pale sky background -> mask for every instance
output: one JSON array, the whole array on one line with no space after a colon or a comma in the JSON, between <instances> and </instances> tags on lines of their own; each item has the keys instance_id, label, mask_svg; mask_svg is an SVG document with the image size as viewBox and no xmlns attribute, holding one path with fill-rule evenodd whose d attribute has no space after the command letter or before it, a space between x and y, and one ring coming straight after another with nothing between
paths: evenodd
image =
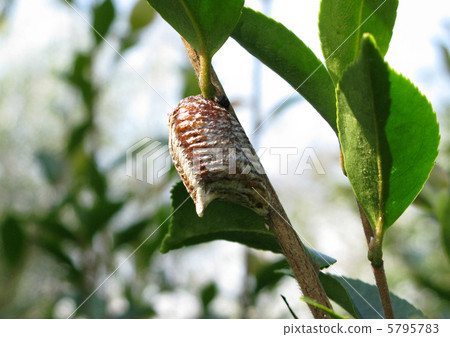
<instances>
[{"instance_id":1,"label":"pale sky background","mask_svg":"<svg viewBox=\"0 0 450 337\"><path fill-rule=\"evenodd\" d=\"M98 81L107 84L102 107L107 113L98 116L106 147L100 155L105 165L115 158L119 149L123 151L144 137L161 138L167 137L166 116L178 103L181 88L179 67L187 64L184 49L177 34L169 25L159 18L148 28L139 45L123 55L127 61L112 67L112 52L106 44L99 59L103 62L98 65ZM37 76L69 70L73 49L82 50L87 48L89 41L86 37L90 28L71 8L56 0L17 0L8 25L0 28L0 77L10 74L25 72ZM449 82L439 74L444 71L437 46L441 43L450 44L449 31L443 27L450 27L449 0L400 0L394 33L386 59L391 67L411 80L432 103L436 111L448 100ZM264 147L314 147L330 179L345 180L339 172L337 139L330 127L306 101L291 107L280 117L266 121L257 143ZM202 260L187 273L187 277L196 278L196 269L203 278L216 277L223 292L232 294L238 290L242 268L235 261L242 258L242 251L234 245L220 242L213 246L202 246L196 252L187 250L182 256L175 257L173 263L182 263L203 254L211 258ZM253 90L252 75L255 59L230 38L213 59L216 71L231 101L247 101ZM323 60L317 28L320 0L275 0L269 15L290 29ZM345 210L332 220L313 204L321 201L312 195L308 216L312 216L318 229L323 229L321 242L315 242L315 248L344 261L355 252L365 255L365 242L346 233L337 235L325 229L327 225L340 224L342 218L352 225L357 225L358 219ZM291 174L279 176L279 165L273 157L262 157L262 163L280 190L280 197L295 220L301 221L292 196L309 185L303 178ZM262 66L262 108L265 115L278 103L292 94L293 89L273 72ZM181 291L176 294L167 295L175 298L161 298L159 310L169 317L187 317L192 310L192 298ZM42 86L36 90L35 95L58 95L58 82L43 78ZM251 135L251 119L249 106L240 105L235 109L245 129ZM19 119L17 110L1 111L0 128L14 125ZM361 269L360 264L336 265L336 272L347 272ZM128 12L134 1L117 0L116 5ZM262 11L259 0L247 0L245 5ZM405 284L402 295L414 297L413 289ZM372 276L367 264L362 274L369 282ZM298 293L296 285L284 291L293 296ZM118 45L114 33L108 39L114 47ZM274 310L285 310L283 303L274 305ZM362 241L353 249L348 249L354 240ZM119 22L113 30L120 31L125 25ZM230 265L227 270L217 269L217 265ZM150 88L135 72L142 75L152 88ZM46 109L37 102L33 109ZM123 168L123 183L129 184ZM48 144L58 146L57 141L48 140ZM80 15L87 15L81 7ZM56 130L55 137L62 137ZM148 296L154 296L149 288ZM173 303L186 304L179 307ZM307 196L310 191L302 190Z\"/></svg>"}]
</instances>

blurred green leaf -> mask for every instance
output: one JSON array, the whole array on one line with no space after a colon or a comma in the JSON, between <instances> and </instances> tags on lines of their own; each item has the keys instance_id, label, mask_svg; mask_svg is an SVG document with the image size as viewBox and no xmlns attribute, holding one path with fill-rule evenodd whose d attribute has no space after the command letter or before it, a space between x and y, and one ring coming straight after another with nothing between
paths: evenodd
<instances>
[{"instance_id":1,"label":"blurred green leaf","mask_svg":"<svg viewBox=\"0 0 450 337\"><path fill-rule=\"evenodd\" d=\"M114 20L115 16L115 8L113 2L110 0L105 0L93 8L93 26L94 30L92 32L94 36L97 45L101 43L106 36Z\"/></svg>"},{"instance_id":2,"label":"blurred green leaf","mask_svg":"<svg viewBox=\"0 0 450 337\"><path fill-rule=\"evenodd\" d=\"M82 96L84 105L90 114L93 108L93 103L95 99L96 94L96 90L91 80L91 75L92 55L85 53L77 53L75 57L71 71L65 75L65 79L73 86L79 91Z\"/></svg>"},{"instance_id":3,"label":"blurred green leaf","mask_svg":"<svg viewBox=\"0 0 450 337\"><path fill-rule=\"evenodd\" d=\"M335 83L337 83L342 76L346 68L358 57L363 33L367 32L372 34L376 40L382 56L386 55L392 35L393 28L395 23L398 0L322 0L319 17L319 25L320 37L323 54L326 60L326 64Z\"/></svg>"},{"instance_id":4,"label":"blurred green leaf","mask_svg":"<svg viewBox=\"0 0 450 337\"><path fill-rule=\"evenodd\" d=\"M298 95L291 95L286 98L282 99L268 110L272 113L271 116L272 121L275 117L276 117L281 115L284 111L293 106L303 101L304 101L303 97Z\"/></svg>"},{"instance_id":5,"label":"blurred green leaf","mask_svg":"<svg viewBox=\"0 0 450 337\"><path fill-rule=\"evenodd\" d=\"M437 164L432 169L429 179L426 182L423 188L417 197L414 201L414 205L422 208L426 211L433 215L435 217L439 217L435 213L437 212L436 208L441 199L442 195L447 196L449 193L449 177L443 168Z\"/></svg>"},{"instance_id":6,"label":"blurred green leaf","mask_svg":"<svg viewBox=\"0 0 450 337\"><path fill-rule=\"evenodd\" d=\"M70 271L71 275L71 283L76 283L78 282L83 278L80 272L75 265L72 259L62 247L61 242L56 239L48 237L42 236L37 243L43 249L54 259L59 263L63 265Z\"/></svg>"},{"instance_id":7,"label":"blurred green leaf","mask_svg":"<svg viewBox=\"0 0 450 337\"><path fill-rule=\"evenodd\" d=\"M336 109L334 85L329 74L321 62L309 48L293 33L281 24L266 16L249 8L244 7L241 17L233 32L232 36L240 45L283 78L309 102L322 116L328 122L335 132L337 132L336 121Z\"/></svg>"},{"instance_id":8,"label":"blurred green leaf","mask_svg":"<svg viewBox=\"0 0 450 337\"><path fill-rule=\"evenodd\" d=\"M205 54L210 58L216 53L229 37L239 19L244 2L244 0L229 0L225 1L207 0L147 0L173 28L181 35L201 54Z\"/></svg>"},{"instance_id":9,"label":"blurred green leaf","mask_svg":"<svg viewBox=\"0 0 450 337\"><path fill-rule=\"evenodd\" d=\"M125 203L125 201L113 202L107 199L100 199L95 202L93 207L86 213L86 217L83 221L88 233L91 237L97 232L105 228L109 223L113 216L114 216L121 210Z\"/></svg>"},{"instance_id":10,"label":"blurred green leaf","mask_svg":"<svg viewBox=\"0 0 450 337\"><path fill-rule=\"evenodd\" d=\"M265 262L258 266L257 270L255 271L255 275L256 283L254 293L257 294L262 290L267 288L271 288L275 286L282 278L284 274L276 272L277 270L290 268L286 259L284 257L274 262L268 262L270 263Z\"/></svg>"},{"instance_id":11,"label":"blurred green leaf","mask_svg":"<svg viewBox=\"0 0 450 337\"><path fill-rule=\"evenodd\" d=\"M343 292L341 287L336 287L332 282L327 282L323 285L332 286L328 289L325 289L327 294L332 293L335 298L339 300L338 304L342 305L344 309L349 310L341 304L344 300L348 302L347 294L352 302L356 312L360 318L367 319L383 319L384 317L383 311L377 287L375 285L371 285L360 280L328 274L324 274L329 281L329 278L333 278L339 282L345 289L346 293ZM422 312L405 300L400 298L391 292L391 299L396 319L419 318L425 318ZM325 276L321 276L322 280Z\"/></svg>"},{"instance_id":12,"label":"blurred green leaf","mask_svg":"<svg viewBox=\"0 0 450 337\"><path fill-rule=\"evenodd\" d=\"M197 215L193 201L189 196L184 185L180 182L173 187L172 192L172 207L174 211L170 221L169 229L161 245L160 249L162 253L166 253L171 250L215 240L226 240L243 244L253 248L271 251L277 253L281 253L282 251L275 236L272 231L267 229L264 224L265 219L248 208L232 203L219 200L215 200L210 204L201 218ZM336 260L314 250L307 248L310 255L321 268L326 267L335 262Z\"/></svg>"},{"instance_id":13,"label":"blurred green leaf","mask_svg":"<svg viewBox=\"0 0 450 337\"><path fill-rule=\"evenodd\" d=\"M107 179L104 173L100 171L95 158L93 157L89 157L86 162L87 166L87 170L86 172L88 180L88 184L96 193L101 199L105 196L108 186Z\"/></svg>"},{"instance_id":14,"label":"blurred green leaf","mask_svg":"<svg viewBox=\"0 0 450 337\"><path fill-rule=\"evenodd\" d=\"M121 38L120 42L120 46L119 49L121 54L131 48L139 42L138 36L139 35L132 32L131 33ZM117 58L120 58L120 55L116 54Z\"/></svg>"},{"instance_id":15,"label":"blurred green leaf","mask_svg":"<svg viewBox=\"0 0 450 337\"><path fill-rule=\"evenodd\" d=\"M1 241L0 251L9 267L14 268L18 267L23 260L26 252L26 236L24 231L22 222L16 217L12 215L7 215L0 224L0 231Z\"/></svg>"},{"instance_id":16,"label":"blurred green leaf","mask_svg":"<svg viewBox=\"0 0 450 337\"><path fill-rule=\"evenodd\" d=\"M446 70L449 75L450 75L450 52L448 48L446 46L442 45L440 47L442 54Z\"/></svg>"},{"instance_id":17,"label":"blurred green leaf","mask_svg":"<svg viewBox=\"0 0 450 337\"><path fill-rule=\"evenodd\" d=\"M39 150L36 154L36 158L41 167L45 177L49 183L53 185L58 183L61 179L64 173L64 162L61 157L50 153L44 150Z\"/></svg>"},{"instance_id":18,"label":"blurred green leaf","mask_svg":"<svg viewBox=\"0 0 450 337\"><path fill-rule=\"evenodd\" d=\"M200 94L200 90L197 77L193 67L189 66L182 69L183 79L183 90L182 97L188 97Z\"/></svg>"},{"instance_id":19,"label":"blurred green leaf","mask_svg":"<svg viewBox=\"0 0 450 337\"><path fill-rule=\"evenodd\" d=\"M450 262L450 195L447 191L439 194L436 205L436 215L441 227L441 239L444 250Z\"/></svg>"},{"instance_id":20,"label":"blurred green leaf","mask_svg":"<svg viewBox=\"0 0 450 337\"><path fill-rule=\"evenodd\" d=\"M60 220L57 214L50 213L42 219L38 221L38 225L40 226L41 232L44 235L48 237L52 237L59 241L66 240L74 242L77 242L77 238L75 234L64 225Z\"/></svg>"},{"instance_id":21,"label":"blurred green leaf","mask_svg":"<svg viewBox=\"0 0 450 337\"><path fill-rule=\"evenodd\" d=\"M379 227L384 231L393 224L413 201L423 187L434 165L438 152L439 138L439 127L432 106L411 82L388 67L380 55L373 39L370 35L365 34L357 61L348 68L338 86L337 94L338 106L338 122L339 136L346 172L354 191L372 226Z\"/></svg>"},{"instance_id":22,"label":"blurred green leaf","mask_svg":"<svg viewBox=\"0 0 450 337\"><path fill-rule=\"evenodd\" d=\"M208 283L206 286L205 285L201 291L200 297L203 308L205 312L209 311L207 309L210 303L211 303L218 293L218 290L216 285L214 282L210 282L212 283Z\"/></svg>"},{"instance_id":23,"label":"blurred green leaf","mask_svg":"<svg viewBox=\"0 0 450 337\"><path fill-rule=\"evenodd\" d=\"M146 305L142 304L138 305L132 304L127 311L123 314L116 317L114 318L119 319L142 319L151 318L156 315L156 313L153 307L149 305Z\"/></svg>"},{"instance_id":24,"label":"blurred green leaf","mask_svg":"<svg viewBox=\"0 0 450 337\"><path fill-rule=\"evenodd\" d=\"M79 149L84 140L88 133L91 128L91 124L88 120L88 122L83 122L79 125L72 129L69 135L69 138L67 142L66 153L70 154L74 153L77 149Z\"/></svg>"},{"instance_id":25,"label":"blurred green leaf","mask_svg":"<svg viewBox=\"0 0 450 337\"><path fill-rule=\"evenodd\" d=\"M139 238L141 233L147 228L148 228L150 220L149 219L146 219L142 220L132 224L124 229L119 231L114 234L114 245L116 248L121 246L122 245L126 244L138 239Z\"/></svg>"},{"instance_id":26,"label":"blurred green leaf","mask_svg":"<svg viewBox=\"0 0 450 337\"><path fill-rule=\"evenodd\" d=\"M138 0L132 10L129 20L130 26L133 31L137 31L143 28L152 22L154 18L156 13L154 9L150 6L146 0Z\"/></svg>"},{"instance_id":27,"label":"blurred green leaf","mask_svg":"<svg viewBox=\"0 0 450 337\"><path fill-rule=\"evenodd\" d=\"M133 243L137 246L141 244L145 240L145 242L135 254L135 265L138 270L146 270L151 262L151 260L159 250L162 241L166 234L169 225L166 219L170 216L171 210L170 205L163 205L158 209L154 215L150 217L146 229L140 235L138 240Z\"/></svg>"}]
</instances>

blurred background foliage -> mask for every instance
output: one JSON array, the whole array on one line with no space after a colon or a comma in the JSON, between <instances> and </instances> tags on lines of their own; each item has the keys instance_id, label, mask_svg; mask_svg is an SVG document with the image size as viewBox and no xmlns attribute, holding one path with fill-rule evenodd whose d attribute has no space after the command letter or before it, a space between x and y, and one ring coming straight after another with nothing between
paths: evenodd
<instances>
[{"instance_id":1,"label":"blurred background foliage","mask_svg":"<svg viewBox=\"0 0 450 337\"><path fill-rule=\"evenodd\" d=\"M161 255L159 246L166 231L171 210L169 196L170 187L179 180L174 168L153 186L125 177L125 150L147 135L166 143L165 116L142 111L136 120L129 123L119 97L129 97L137 106L147 95L154 110L167 110L163 97L170 97L171 102L199 92L195 76L182 50L152 50L152 39L162 21L144 0L139 0L126 7L115 1L53 0L51 4L68 15L77 17L78 24L86 26L84 30L74 29L72 39L52 44L42 52L35 55L16 55L30 60L20 69L0 64L0 318L60 318L69 317L104 318L159 318L163 317L220 318L264 318L291 317L280 295L284 295L300 317L308 317L294 281L274 271L287 267L280 255L248 249L233 243L213 242ZM439 318L450 317L450 140L445 136L450 127L450 103L438 114L443 136L438 164L410 212L386 239L386 260L389 280L393 291L415 303L428 317ZM319 179L311 175L310 189L320 189L326 184L327 192L320 194L321 209L336 217L335 209L348 208L357 219L352 193L347 181L330 176ZM261 65L256 62L254 70L254 91L249 97L234 97L234 106L250 105L255 112L251 119L255 128L261 121ZM174 71L179 81L177 94L168 93L163 83L159 89L161 97L146 86L142 94L134 89L151 75L154 83ZM20 1L6 0L0 4L0 42L6 39ZM334 257L348 267L346 276L358 277L358 268L367 264L364 254L356 256L348 246L348 255ZM135 70L126 60L148 48L152 56L141 69ZM441 60L450 82L449 40L440 44ZM293 217L301 226L316 222L313 210ZM278 109L277 116L281 116L287 107L298 108L304 101L294 96ZM299 197L286 205L292 211L309 196ZM122 69L130 66L135 74L136 82L130 80ZM336 152L328 161L340 175ZM152 125L151 136L142 124L143 120ZM121 135L131 131L134 137L122 139ZM252 137L257 145L261 131ZM357 233L364 247L362 231ZM307 236L313 228L303 229ZM289 183L280 187L289 190Z\"/></svg>"}]
</instances>

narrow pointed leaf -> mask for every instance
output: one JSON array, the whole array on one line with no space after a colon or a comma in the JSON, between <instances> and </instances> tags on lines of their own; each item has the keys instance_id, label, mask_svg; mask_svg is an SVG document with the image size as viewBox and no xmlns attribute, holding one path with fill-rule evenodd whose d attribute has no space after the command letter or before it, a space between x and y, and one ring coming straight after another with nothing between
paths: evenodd
<instances>
[{"instance_id":1,"label":"narrow pointed leaf","mask_svg":"<svg viewBox=\"0 0 450 337\"><path fill-rule=\"evenodd\" d=\"M264 15L249 8L244 7L241 17L231 36L251 54L257 58L284 79L308 101L322 116L337 133L334 85L325 67L310 49L292 32L283 25Z\"/></svg>"},{"instance_id":2,"label":"narrow pointed leaf","mask_svg":"<svg viewBox=\"0 0 450 337\"><path fill-rule=\"evenodd\" d=\"M338 86L337 94L338 106L338 122L339 136L346 172L357 198L374 228L378 227L383 231L393 224L413 201L424 185L434 165L438 152L439 138L439 127L432 106L411 82L388 67L382 58L371 36L367 34L363 39L360 55L354 64L348 68Z\"/></svg>"},{"instance_id":3,"label":"narrow pointed leaf","mask_svg":"<svg viewBox=\"0 0 450 337\"><path fill-rule=\"evenodd\" d=\"M398 5L398 0L322 0L319 17L319 30L323 54L326 60L326 64L336 84L338 82L346 68L355 60L359 53L363 33L368 32L375 36L377 42L381 53L384 57L388 49L396 17L396 12Z\"/></svg>"},{"instance_id":4,"label":"narrow pointed leaf","mask_svg":"<svg viewBox=\"0 0 450 337\"><path fill-rule=\"evenodd\" d=\"M244 4L244 0L229 0L225 1L209 0L148 0L155 10L181 35L199 52L212 57L217 50L223 45L233 30L240 17L241 11Z\"/></svg>"},{"instance_id":5,"label":"narrow pointed leaf","mask_svg":"<svg viewBox=\"0 0 450 337\"><path fill-rule=\"evenodd\" d=\"M321 309L329 314L332 318L339 319L345 319L348 317L344 317L334 312L334 310L328 308L318 303L314 300L307 297L301 297L300 299L306 303L313 306L318 308Z\"/></svg>"}]
</instances>

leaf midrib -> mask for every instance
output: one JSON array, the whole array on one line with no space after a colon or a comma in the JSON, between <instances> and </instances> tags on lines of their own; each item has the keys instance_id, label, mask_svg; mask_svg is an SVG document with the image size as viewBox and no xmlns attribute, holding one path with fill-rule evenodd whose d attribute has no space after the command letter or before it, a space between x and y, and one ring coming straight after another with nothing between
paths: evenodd
<instances>
[{"instance_id":1,"label":"leaf midrib","mask_svg":"<svg viewBox=\"0 0 450 337\"><path fill-rule=\"evenodd\" d=\"M354 55L353 60L357 59L359 52L359 47L360 43L359 42L361 39L361 33L362 29L361 25L363 20L362 19L362 14L365 0L362 0L360 1L359 18L357 27L359 27L357 30L357 37L355 45L355 51Z\"/></svg>"},{"instance_id":2,"label":"leaf midrib","mask_svg":"<svg viewBox=\"0 0 450 337\"><path fill-rule=\"evenodd\" d=\"M201 30L197 22L197 20L195 20L194 16L191 10L186 3L185 0L180 0L180 2L186 12L187 15L192 24L192 25L197 36L199 45L199 49L201 49L197 51L201 54L205 54L206 49L205 48L205 44L204 37L201 32Z\"/></svg>"},{"instance_id":3,"label":"leaf midrib","mask_svg":"<svg viewBox=\"0 0 450 337\"><path fill-rule=\"evenodd\" d=\"M378 212L376 222L374 225L377 233L381 233L383 229L384 219L384 211L383 188L383 171L381 154L380 135L380 130L379 126L377 122L377 110L375 106L373 83L373 78L369 63L369 83L371 98L371 107L373 111L372 117L374 125L375 133L376 156L378 175L378 182L377 180L378 188Z\"/></svg>"}]
</instances>

